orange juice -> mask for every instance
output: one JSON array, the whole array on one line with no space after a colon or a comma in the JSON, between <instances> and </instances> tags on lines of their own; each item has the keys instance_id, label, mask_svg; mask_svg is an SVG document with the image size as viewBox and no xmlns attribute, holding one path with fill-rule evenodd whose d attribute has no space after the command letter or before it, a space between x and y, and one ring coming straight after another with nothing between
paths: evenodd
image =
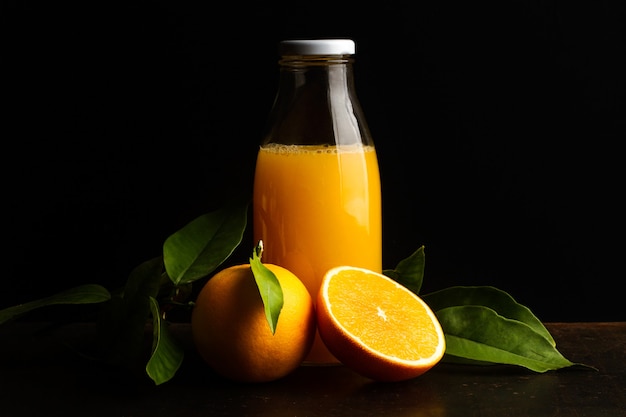
<instances>
[{"instance_id":1,"label":"orange juice","mask_svg":"<svg viewBox=\"0 0 626 417\"><path fill-rule=\"evenodd\" d=\"M269 144L261 147L258 153L254 186L253 213L254 241L263 240L264 246L262 262L278 264L288 269L300 278L315 300L324 274L333 267L343 265L356 266L382 272L382 260L381 187L375 147L358 144L330 146L318 145L291 145ZM306 362L317 363L337 363L336 359L325 347L318 335Z\"/></svg>"}]
</instances>

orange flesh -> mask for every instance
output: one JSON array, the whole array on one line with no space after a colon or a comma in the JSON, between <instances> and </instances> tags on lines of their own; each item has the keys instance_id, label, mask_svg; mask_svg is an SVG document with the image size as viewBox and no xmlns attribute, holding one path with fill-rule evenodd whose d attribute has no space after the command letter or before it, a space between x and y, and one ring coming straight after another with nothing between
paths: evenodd
<instances>
[{"instance_id":1,"label":"orange flesh","mask_svg":"<svg viewBox=\"0 0 626 417\"><path fill-rule=\"evenodd\" d=\"M360 271L342 271L341 276L336 275L329 281L328 294L331 314L343 327L349 333L370 349L391 357L406 361L417 361L434 356L440 341L433 320L427 310L411 292L391 281L370 277ZM362 319L368 317L367 323Z\"/></svg>"}]
</instances>

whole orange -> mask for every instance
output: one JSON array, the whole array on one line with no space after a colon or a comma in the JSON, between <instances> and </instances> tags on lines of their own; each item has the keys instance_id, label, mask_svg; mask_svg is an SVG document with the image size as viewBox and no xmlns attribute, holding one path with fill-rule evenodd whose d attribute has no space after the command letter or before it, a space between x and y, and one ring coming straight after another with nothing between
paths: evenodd
<instances>
[{"instance_id":1,"label":"whole orange","mask_svg":"<svg viewBox=\"0 0 626 417\"><path fill-rule=\"evenodd\" d=\"M286 269L272 264L265 264L277 277L283 292L283 305L274 335L267 321L261 296L249 264L241 264L223 269L207 281L197 297L191 316L191 324L193 340L197 350L205 362L217 372L230 379L243 382L264 382L278 379L287 375L298 367L310 350L315 332L315 313L313 301L305 286L295 275Z\"/></svg>"}]
</instances>

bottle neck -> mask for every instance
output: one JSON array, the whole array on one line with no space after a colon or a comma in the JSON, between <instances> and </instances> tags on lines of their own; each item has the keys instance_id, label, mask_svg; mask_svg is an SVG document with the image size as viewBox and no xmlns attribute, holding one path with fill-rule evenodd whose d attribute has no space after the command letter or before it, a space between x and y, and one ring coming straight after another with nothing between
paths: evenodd
<instances>
[{"instance_id":1,"label":"bottle neck","mask_svg":"<svg viewBox=\"0 0 626 417\"><path fill-rule=\"evenodd\" d=\"M352 65L353 59L348 55L336 55L332 56L285 56L279 61L280 69L279 87L270 116L269 127L264 143L271 143L325 145L365 143L370 145L371 139L355 91Z\"/></svg>"}]
</instances>

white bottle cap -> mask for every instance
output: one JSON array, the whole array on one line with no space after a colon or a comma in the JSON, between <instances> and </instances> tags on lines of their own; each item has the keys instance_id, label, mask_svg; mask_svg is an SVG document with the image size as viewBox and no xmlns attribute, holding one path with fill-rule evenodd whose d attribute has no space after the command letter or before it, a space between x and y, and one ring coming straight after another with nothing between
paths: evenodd
<instances>
[{"instance_id":1,"label":"white bottle cap","mask_svg":"<svg viewBox=\"0 0 626 417\"><path fill-rule=\"evenodd\" d=\"M308 39L304 40L287 40L280 42L279 51L281 56L290 55L351 55L355 54L355 42L349 39Z\"/></svg>"}]
</instances>

